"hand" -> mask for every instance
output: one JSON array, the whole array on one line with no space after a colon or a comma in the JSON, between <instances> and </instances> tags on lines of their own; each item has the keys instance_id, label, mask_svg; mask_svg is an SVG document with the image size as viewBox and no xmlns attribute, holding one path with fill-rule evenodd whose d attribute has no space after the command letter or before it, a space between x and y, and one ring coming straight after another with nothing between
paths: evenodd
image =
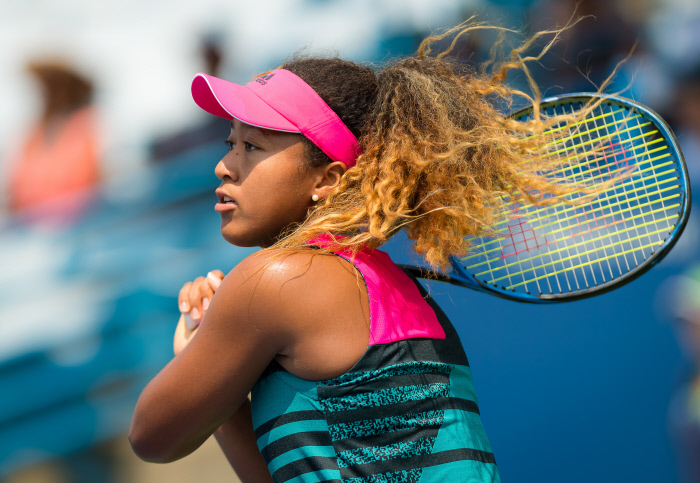
<instances>
[{"instance_id":1,"label":"hand","mask_svg":"<svg viewBox=\"0 0 700 483\"><path fill-rule=\"evenodd\" d=\"M186 283L179 292L178 303L181 314L175 333L173 345L176 356L189 342L193 336L202 320L212 298L224 278L224 274L219 270L214 270L208 273L206 277L199 277L192 282Z\"/></svg>"}]
</instances>

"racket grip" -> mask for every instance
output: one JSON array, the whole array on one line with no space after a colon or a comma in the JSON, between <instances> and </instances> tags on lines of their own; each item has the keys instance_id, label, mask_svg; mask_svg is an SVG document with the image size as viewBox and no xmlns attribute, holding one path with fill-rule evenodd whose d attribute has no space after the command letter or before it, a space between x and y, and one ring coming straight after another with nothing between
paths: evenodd
<instances>
[{"instance_id":1,"label":"racket grip","mask_svg":"<svg viewBox=\"0 0 700 483\"><path fill-rule=\"evenodd\" d=\"M189 312L182 314L185 324L190 331L194 330L199 325L199 321L194 320Z\"/></svg>"}]
</instances>

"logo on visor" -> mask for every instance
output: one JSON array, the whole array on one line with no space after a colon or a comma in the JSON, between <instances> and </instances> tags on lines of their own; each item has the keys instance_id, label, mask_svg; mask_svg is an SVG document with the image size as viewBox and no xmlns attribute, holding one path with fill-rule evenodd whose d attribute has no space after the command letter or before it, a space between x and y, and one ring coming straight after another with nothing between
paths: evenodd
<instances>
[{"instance_id":1,"label":"logo on visor","mask_svg":"<svg viewBox=\"0 0 700 483\"><path fill-rule=\"evenodd\" d=\"M268 81L275 75L273 72L272 74L262 75L254 80L262 85L266 85L267 81Z\"/></svg>"}]
</instances>

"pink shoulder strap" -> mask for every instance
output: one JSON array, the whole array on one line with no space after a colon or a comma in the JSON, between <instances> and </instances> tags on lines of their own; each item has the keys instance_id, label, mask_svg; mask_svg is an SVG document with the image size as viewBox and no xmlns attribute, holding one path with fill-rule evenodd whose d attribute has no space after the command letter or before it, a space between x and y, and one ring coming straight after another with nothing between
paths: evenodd
<instances>
[{"instance_id":1,"label":"pink shoulder strap","mask_svg":"<svg viewBox=\"0 0 700 483\"><path fill-rule=\"evenodd\" d=\"M413 282L391 259L388 254L379 249L365 252L359 252L353 257L341 251L338 254L355 265L362 274L368 290L370 314L370 334L369 345L384 344L406 339L419 338L445 339L445 333L433 310L423 298Z\"/></svg>"}]
</instances>

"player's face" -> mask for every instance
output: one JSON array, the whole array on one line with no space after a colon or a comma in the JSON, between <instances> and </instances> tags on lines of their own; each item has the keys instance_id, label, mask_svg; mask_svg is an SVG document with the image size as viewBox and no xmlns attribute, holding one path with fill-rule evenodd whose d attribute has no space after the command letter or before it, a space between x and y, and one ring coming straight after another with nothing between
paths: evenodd
<instances>
[{"instance_id":1,"label":"player's face","mask_svg":"<svg viewBox=\"0 0 700 483\"><path fill-rule=\"evenodd\" d=\"M270 246L287 225L304 220L310 205L313 182L312 177L304 175L305 152L301 135L257 128L234 120L232 124L231 133L228 139L229 152L216 166L215 173L222 182L217 191L219 201L214 209L221 214L221 233L228 242L238 246Z\"/></svg>"}]
</instances>

